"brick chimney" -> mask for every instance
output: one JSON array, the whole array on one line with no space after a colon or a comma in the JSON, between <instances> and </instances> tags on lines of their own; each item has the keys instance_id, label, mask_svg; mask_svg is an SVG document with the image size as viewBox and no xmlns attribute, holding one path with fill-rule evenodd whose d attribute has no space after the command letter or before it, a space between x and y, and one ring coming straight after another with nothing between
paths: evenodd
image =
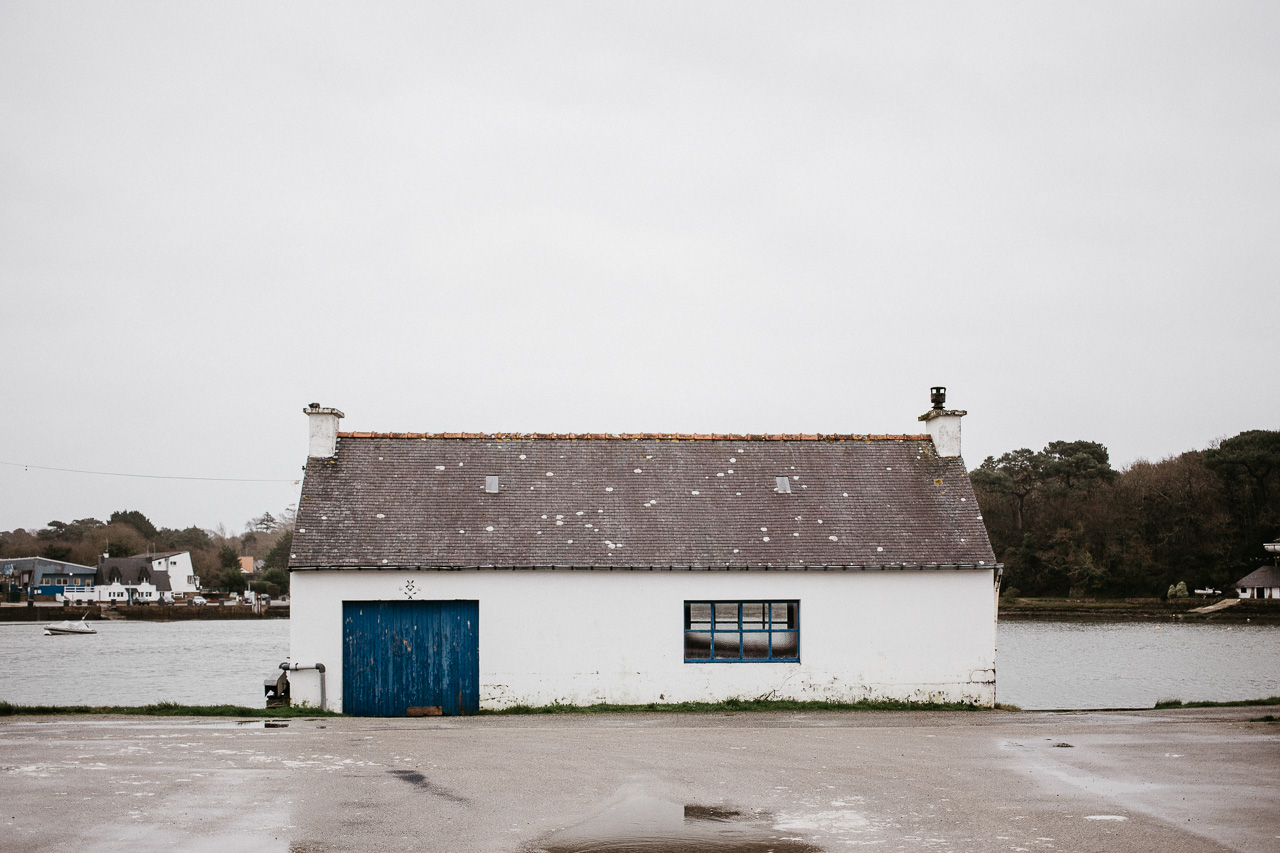
<instances>
[{"instance_id":1,"label":"brick chimney","mask_svg":"<svg viewBox=\"0 0 1280 853\"><path fill-rule=\"evenodd\" d=\"M335 455L339 420L344 416L343 412L335 408L322 407L317 403L312 403L302 411L309 417L309 458L328 458Z\"/></svg>"},{"instance_id":2,"label":"brick chimney","mask_svg":"<svg viewBox=\"0 0 1280 853\"><path fill-rule=\"evenodd\" d=\"M931 388L932 409L917 419L924 422L938 454L942 457L961 457L961 418L968 413L963 410L951 410L945 408L946 396L946 387L936 386Z\"/></svg>"}]
</instances>

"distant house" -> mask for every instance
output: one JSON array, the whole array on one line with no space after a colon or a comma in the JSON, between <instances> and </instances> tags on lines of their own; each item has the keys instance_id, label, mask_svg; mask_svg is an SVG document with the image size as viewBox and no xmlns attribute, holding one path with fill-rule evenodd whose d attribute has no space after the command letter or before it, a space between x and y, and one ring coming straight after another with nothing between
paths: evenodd
<instances>
[{"instance_id":1,"label":"distant house","mask_svg":"<svg viewBox=\"0 0 1280 853\"><path fill-rule=\"evenodd\" d=\"M80 604L105 603L118 604L128 604L134 596L138 595L137 591L123 586L119 581L108 584L98 584L94 586L68 589L64 596L64 600L71 603ZM150 590L144 590L141 596L149 601L155 599L159 595L153 595Z\"/></svg>"},{"instance_id":2,"label":"distant house","mask_svg":"<svg viewBox=\"0 0 1280 853\"><path fill-rule=\"evenodd\" d=\"M42 557L23 558L11 558L0 560L0 571L9 583L30 590L31 595L56 598L63 595L68 588L90 587L94 584L95 568Z\"/></svg>"},{"instance_id":3,"label":"distant house","mask_svg":"<svg viewBox=\"0 0 1280 853\"><path fill-rule=\"evenodd\" d=\"M103 558L99 561L96 580L97 592L101 594L122 589L126 592L126 600L121 603L134 604L154 603L162 600L162 593L169 592L168 575L162 571L153 574L151 560L144 556L117 558ZM103 600L118 601L118 596L111 595Z\"/></svg>"},{"instance_id":4,"label":"distant house","mask_svg":"<svg viewBox=\"0 0 1280 853\"><path fill-rule=\"evenodd\" d=\"M105 585L118 584L127 591L129 603L143 603L180 598L197 594L200 590L200 579L194 575L189 552L181 551L113 558L101 557L96 570L96 584Z\"/></svg>"},{"instance_id":5,"label":"distant house","mask_svg":"<svg viewBox=\"0 0 1280 853\"><path fill-rule=\"evenodd\" d=\"M1280 599L1280 567L1273 565L1259 568L1238 581L1234 585L1238 592L1240 598L1267 599Z\"/></svg>"},{"instance_id":6,"label":"distant house","mask_svg":"<svg viewBox=\"0 0 1280 853\"><path fill-rule=\"evenodd\" d=\"M324 665L328 672L328 706L356 715L396 716L435 706L447 714L518 705L711 701L735 697L851 701L870 698L993 704L995 697L995 626L999 571L960 452L960 412L942 408L944 389L935 389L935 408L923 416L928 435L567 435L337 432L340 410L309 406L310 447L291 555L291 659L300 666ZM321 676L314 670L291 673L294 700L320 704Z\"/></svg>"}]
</instances>

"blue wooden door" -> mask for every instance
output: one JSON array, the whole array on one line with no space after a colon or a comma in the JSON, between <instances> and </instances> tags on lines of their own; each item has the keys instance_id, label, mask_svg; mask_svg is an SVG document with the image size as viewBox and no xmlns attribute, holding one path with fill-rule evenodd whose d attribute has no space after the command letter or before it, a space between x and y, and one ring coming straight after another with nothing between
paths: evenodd
<instances>
[{"instance_id":1,"label":"blue wooden door","mask_svg":"<svg viewBox=\"0 0 1280 853\"><path fill-rule=\"evenodd\" d=\"M410 708L439 706L446 715L470 714L478 711L478 601L348 601L344 603L343 711L356 716L405 716Z\"/></svg>"}]
</instances>

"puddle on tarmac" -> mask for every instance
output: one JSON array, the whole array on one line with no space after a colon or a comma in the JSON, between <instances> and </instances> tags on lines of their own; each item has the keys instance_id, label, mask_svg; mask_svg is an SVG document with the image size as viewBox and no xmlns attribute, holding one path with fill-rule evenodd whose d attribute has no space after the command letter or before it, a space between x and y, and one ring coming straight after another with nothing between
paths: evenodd
<instances>
[{"instance_id":1,"label":"puddle on tarmac","mask_svg":"<svg viewBox=\"0 0 1280 853\"><path fill-rule=\"evenodd\" d=\"M539 843L525 849L525 853L821 853L821 849L803 839L775 830L767 814L718 806L684 805L644 795L632 795L587 821L553 833Z\"/></svg>"}]
</instances>

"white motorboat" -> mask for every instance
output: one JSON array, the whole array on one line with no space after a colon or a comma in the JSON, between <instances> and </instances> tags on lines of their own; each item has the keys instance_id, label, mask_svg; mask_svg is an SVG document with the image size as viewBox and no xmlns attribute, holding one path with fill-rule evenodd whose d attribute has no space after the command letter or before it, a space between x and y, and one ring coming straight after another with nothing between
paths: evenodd
<instances>
[{"instance_id":1,"label":"white motorboat","mask_svg":"<svg viewBox=\"0 0 1280 853\"><path fill-rule=\"evenodd\" d=\"M65 621L55 622L45 626L45 635L84 634L95 634L98 632L86 624L84 616L79 621L63 620Z\"/></svg>"}]
</instances>

